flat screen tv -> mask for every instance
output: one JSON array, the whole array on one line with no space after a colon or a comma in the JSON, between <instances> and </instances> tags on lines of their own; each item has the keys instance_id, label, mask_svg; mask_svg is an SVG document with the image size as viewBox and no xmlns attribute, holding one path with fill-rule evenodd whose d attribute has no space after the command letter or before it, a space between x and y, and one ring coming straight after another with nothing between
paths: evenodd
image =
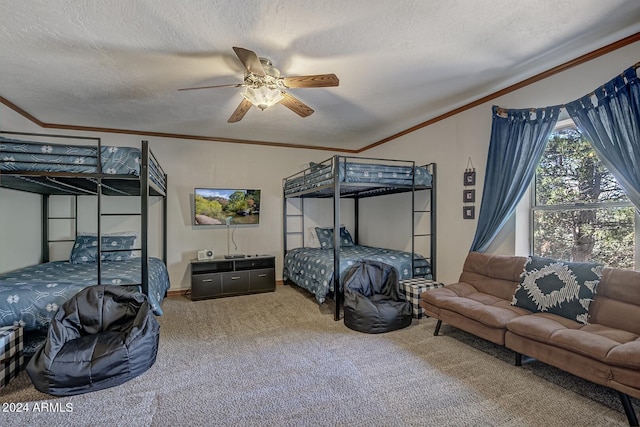
<instances>
[{"instance_id":1,"label":"flat screen tv","mask_svg":"<svg viewBox=\"0 0 640 427\"><path fill-rule=\"evenodd\" d=\"M194 225L255 225L259 224L260 216L260 189L230 189L208 188L195 188L194 193Z\"/></svg>"}]
</instances>

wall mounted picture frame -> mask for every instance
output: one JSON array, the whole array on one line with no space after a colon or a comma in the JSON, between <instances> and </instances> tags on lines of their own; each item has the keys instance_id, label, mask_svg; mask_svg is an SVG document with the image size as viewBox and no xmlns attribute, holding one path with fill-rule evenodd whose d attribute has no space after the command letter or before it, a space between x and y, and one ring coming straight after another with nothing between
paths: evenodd
<instances>
[{"instance_id":1,"label":"wall mounted picture frame","mask_svg":"<svg viewBox=\"0 0 640 427\"><path fill-rule=\"evenodd\" d=\"M463 209L463 219L475 219L475 206L464 206Z\"/></svg>"},{"instance_id":2,"label":"wall mounted picture frame","mask_svg":"<svg viewBox=\"0 0 640 427\"><path fill-rule=\"evenodd\" d=\"M468 171L464 172L464 186L470 186L475 185L476 179L476 175L475 170L470 170L472 171Z\"/></svg>"},{"instance_id":3,"label":"wall mounted picture frame","mask_svg":"<svg viewBox=\"0 0 640 427\"><path fill-rule=\"evenodd\" d=\"M468 190L463 190L463 202L466 203L471 203L475 202L475 189L470 189Z\"/></svg>"}]
</instances>

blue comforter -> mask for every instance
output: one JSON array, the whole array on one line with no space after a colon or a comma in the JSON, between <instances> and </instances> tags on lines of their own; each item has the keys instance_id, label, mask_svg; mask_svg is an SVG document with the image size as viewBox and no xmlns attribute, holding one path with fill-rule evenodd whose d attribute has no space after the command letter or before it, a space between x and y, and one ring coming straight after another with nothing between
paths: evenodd
<instances>
[{"instance_id":1,"label":"blue comforter","mask_svg":"<svg viewBox=\"0 0 640 427\"><path fill-rule=\"evenodd\" d=\"M56 261L28 267L0 275L0 326L21 325L27 330L46 329L59 306L85 287L96 284L96 263L71 264L65 261ZM141 261L139 257L123 261L103 261L102 266L102 284L125 285L140 283ZM166 265L158 258L149 258L149 301L155 314L162 315L161 302L170 285Z\"/></svg>"},{"instance_id":2,"label":"blue comforter","mask_svg":"<svg viewBox=\"0 0 640 427\"><path fill-rule=\"evenodd\" d=\"M291 281L315 294L316 300L320 303L324 302L328 293L333 290L333 250L316 248L296 248L289 251L284 258L283 279ZM429 275L431 271L429 262L425 259L416 255L415 268L415 274L411 270L412 253L408 252L358 245L341 247L340 256L340 286L342 286L342 280L347 271L357 260L366 259L380 261L393 266L398 270L400 280L411 278L415 275Z\"/></svg>"}]
</instances>

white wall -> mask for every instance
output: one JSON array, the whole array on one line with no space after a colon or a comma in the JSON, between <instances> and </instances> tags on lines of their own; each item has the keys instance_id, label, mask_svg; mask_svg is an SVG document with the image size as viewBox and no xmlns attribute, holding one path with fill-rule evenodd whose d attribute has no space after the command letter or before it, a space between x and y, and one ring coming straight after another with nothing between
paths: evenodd
<instances>
[{"instance_id":1,"label":"white wall","mask_svg":"<svg viewBox=\"0 0 640 427\"><path fill-rule=\"evenodd\" d=\"M35 264L41 262L41 198L37 195L0 188L0 273ZM42 130L3 105L0 105L0 130L15 130L27 132L36 132ZM3 176L0 172L0 181Z\"/></svg>"},{"instance_id":2,"label":"white wall","mask_svg":"<svg viewBox=\"0 0 640 427\"><path fill-rule=\"evenodd\" d=\"M0 189L0 273L13 270L24 266L38 264L41 259L40 241L41 229L41 205L39 196L6 189Z\"/></svg>"},{"instance_id":3,"label":"white wall","mask_svg":"<svg viewBox=\"0 0 640 427\"><path fill-rule=\"evenodd\" d=\"M239 252L248 254L269 253L277 256L277 278L282 275L282 206L281 183L282 178L298 171L312 161L319 162L333 155L325 151L159 138L144 138L135 135L117 134L95 134L103 138L103 144L137 146L141 139L149 139L153 151L169 176L168 203L168 266L173 290L189 288L189 261L195 257L198 249L213 247L217 253L226 254L226 228L195 228L191 221L193 188L200 187L258 188L262 190L260 226L239 228L234 232ZM476 220L462 220L462 175L470 156L476 168L476 218L481 197L491 125L491 105L496 104L508 108L542 107L571 101L591 91L637 61L640 56L640 42L622 49L439 122L363 153L362 156L414 160L419 164L436 162L438 166L437 228L438 238L438 279L445 282L456 281L475 232ZM0 273L38 262L40 242L39 197L0 188ZM409 249L410 214L406 195L395 195L381 201L372 199L362 203L361 243L404 249ZM513 254L521 251L522 243L516 244L516 229L523 229L514 218L507 225L490 250L495 253ZM4 130L43 131L5 106L0 106L0 128ZM331 225L331 201L310 201L305 209L309 216L305 225ZM346 204L340 221L350 227L353 223ZM132 202L115 200L115 204Z\"/></svg>"}]
</instances>

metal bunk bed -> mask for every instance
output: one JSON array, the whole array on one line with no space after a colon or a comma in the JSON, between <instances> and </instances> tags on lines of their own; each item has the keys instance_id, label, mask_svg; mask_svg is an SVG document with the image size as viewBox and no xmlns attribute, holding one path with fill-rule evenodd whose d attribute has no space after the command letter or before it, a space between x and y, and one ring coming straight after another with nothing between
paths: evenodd
<instances>
[{"instance_id":1,"label":"metal bunk bed","mask_svg":"<svg viewBox=\"0 0 640 427\"><path fill-rule=\"evenodd\" d=\"M146 140L141 141L140 151L139 172L135 174L116 174L103 172L103 147L101 138L22 132L0 131L0 136L4 137L0 143L8 141L12 144L23 142L28 144L33 142L12 139L8 138L36 138L39 143L45 143L54 146L66 140L74 140L90 142L86 149L95 148L95 158L90 158L96 167L81 169L67 160L47 166L46 162L43 168L52 167L63 169L59 171L44 170L42 171L21 169L21 163L8 164L15 160L10 152L1 151L0 162L0 187L37 194L42 196L42 236L41 241L42 263L49 262L49 244L57 242L71 242L71 240L53 240L49 238L49 221L57 218L49 215L49 197L60 195L74 196L75 210L72 217L66 218L74 222L77 237L78 196L96 196L97 204L97 224L96 241L102 243L102 217L107 216L140 216L140 244L132 250L140 252L140 287L143 293L149 296L149 250L148 246L149 228L149 197L157 196L162 198L162 261L166 267L167 253L167 176L152 153ZM102 195L107 196L133 196L140 197L140 213L103 213L102 208ZM102 252L108 252L98 243L97 248L97 285L102 283ZM80 172L66 172L65 167L72 171L83 170Z\"/></svg>"},{"instance_id":2,"label":"metal bunk bed","mask_svg":"<svg viewBox=\"0 0 640 427\"><path fill-rule=\"evenodd\" d=\"M359 199L398 193L411 193L411 270L414 277L427 276L423 269L421 274L416 274L415 262L418 258L415 252L416 238L421 237L429 239L429 255L425 257L430 265L430 278L436 278L436 163L431 163L417 167L413 161L341 156L337 155L318 164L311 164L310 167L283 179L283 237L284 257L288 252L288 235L302 235L302 245L305 245L304 198L333 198L333 272L340 272L340 199L345 198L354 199L354 214L355 222L354 237L356 245L358 240ZM371 172L382 175L376 172L376 167L384 167L390 165L400 165L411 172L409 178L399 182L395 179L355 179L356 182L349 182L349 168L353 165L365 165L369 170L365 171L364 176L372 176ZM340 319L342 292L340 288L340 274L333 274L334 321ZM415 192L429 189L428 209L416 209ZM429 230L424 233L417 233L415 223L416 215L425 215L429 216ZM300 213L290 214L288 208L289 199L300 199ZM427 171L431 178L428 184L416 182L416 175L420 169ZM290 217L300 217L301 231L287 229Z\"/></svg>"}]
</instances>

